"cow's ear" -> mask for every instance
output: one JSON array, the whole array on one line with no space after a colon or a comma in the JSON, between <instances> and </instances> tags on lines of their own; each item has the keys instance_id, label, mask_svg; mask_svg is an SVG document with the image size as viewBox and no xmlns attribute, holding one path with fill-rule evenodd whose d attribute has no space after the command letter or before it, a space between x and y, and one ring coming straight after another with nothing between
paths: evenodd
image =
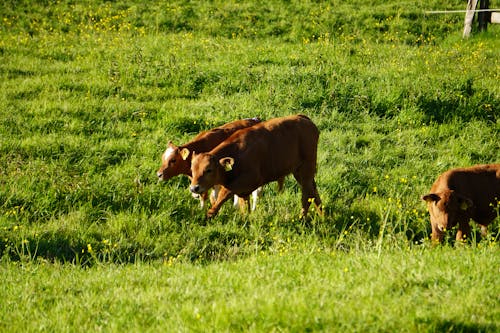
<instances>
[{"instance_id":1,"label":"cow's ear","mask_svg":"<svg viewBox=\"0 0 500 333\"><path fill-rule=\"evenodd\" d=\"M224 167L225 171L231 171L233 167L234 163L234 159L230 157L224 157L226 158L221 158L219 161L220 165L221 165Z\"/></svg>"},{"instance_id":2,"label":"cow's ear","mask_svg":"<svg viewBox=\"0 0 500 333\"><path fill-rule=\"evenodd\" d=\"M466 210L472 207L473 207L473 203L471 199L467 198L468 197L459 196L460 209L465 211Z\"/></svg>"},{"instance_id":3,"label":"cow's ear","mask_svg":"<svg viewBox=\"0 0 500 333\"><path fill-rule=\"evenodd\" d=\"M440 200L441 199L438 195L434 193L432 193L422 196L422 200L423 200L427 202L436 202Z\"/></svg>"},{"instance_id":4,"label":"cow's ear","mask_svg":"<svg viewBox=\"0 0 500 333\"><path fill-rule=\"evenodd\" d=\"M186 160L188 157L190 153L190 152L187 148L183 148L180 152L180 154L183 160ZM194 155L194 152L193 153Z\"/></svg>"}]
</instances>

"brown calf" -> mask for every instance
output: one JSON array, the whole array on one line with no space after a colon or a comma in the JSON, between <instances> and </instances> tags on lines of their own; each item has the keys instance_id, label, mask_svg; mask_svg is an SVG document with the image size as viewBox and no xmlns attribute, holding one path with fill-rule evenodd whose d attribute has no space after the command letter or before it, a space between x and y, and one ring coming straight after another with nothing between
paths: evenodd
<instances>
[{"instance_id":1,"label":"brown calf","mask_svg":"<svg viewBox=\"0 0 500 333\"><path fill-rule=\"evenodd\" d=\"M238 130L249 127L261 122L260 118L250 118L231 122L216 128L202 132L195 137L194 139L183 145L177 146L170 142L162 156L162 164L157 173L158 179L165 181L175 176L183 174L191 178L191 166L192 152L196 152L200 153L209 151L214 148ZM208 196L206 191L200 193L200 203L203 208L204 202Z\"/></svg>"},{"instance_id":2,"label":"brown calf","mask_svg":"<svg viewBox=\"0 0 500 333\"><path fill-rule=\"evenodd\" d=\"M191 167L192 175L190 190L194 193L202 193L216 185L222 185L216 202L207 213L208 217L215 216L223 203L235 194L246 199L254 190L267 183L281 179L291 172L302 188L302 216L306 215L312 201L321 212L321 202L314 178L316 171L317 147L319 136L319 130L309 118L303 115L295 115L286 117L272 119L238 131L218 146L207 153L195 154L192 159Z\"/></svg>"},{"instance_id":3,"label":"brown calf","mask_svg":"<svg viewBox=\"0 0 500 333\"><path fill-rule=\"evenodd\" d=\"M449 170L440 175L431 187L429 194L423 196L422 199L427 202L427 206L429 211L432 229L432 240L440 243L443 239L445 231L450 229L458 224L458 231L456 235L456 240L466 240L470 235L470 231L469 220L471 219L480 225L483 235L486 233L486 227L496 218L495 208L500 199L500 164L491 164L487 165L478 165L466 168L458 168Z\"/></svg>"}]
</instances>

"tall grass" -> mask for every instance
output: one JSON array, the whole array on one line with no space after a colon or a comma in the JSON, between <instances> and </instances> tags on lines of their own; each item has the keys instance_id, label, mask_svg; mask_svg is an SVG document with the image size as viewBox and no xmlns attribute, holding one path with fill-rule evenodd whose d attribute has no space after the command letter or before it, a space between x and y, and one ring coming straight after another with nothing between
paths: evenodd
<instances>
[{"instance_id":1,"label":"tall grass","mask_svg":"<svg viewBox=\"0 0 500 333\"><path fill-rule=\"evenodd\" d=\"M346 232L357 237L356 243L401 245L425 242L429 233L426 212L418 197L426 191L436 175L450 167L499 161L498 29L492 25L489 33L466 40L458 39L460 22L456 17L422 17L422 4L387 5L376 1L369 7L360 3L338 5L307 2L272 3L262 7L256 3L147 3L124 2L82 5L69 2L47 5L43 2L4 2L0 45L2 85L1 100L2 123L0 212L2 233L0 245L4 255L20 260L19 248L27 248L33 256L73 262L97 258L125 263L140 258L182 257L189 261L237 257L275 246L278 238L299 241L307 234L326 247L350 246ZM157 184L154 173L167 140L183 143L200 131L237 118L259 116L265 119L296 113L306 113L321 129L319 152L318 183L327 211L325 219L314 218L311 223L298 220L298 190L294 180L287 181L284 193L278 193L268 185L255 215L241 216L227 206L216 220L207 222L187 192L187 180L179 177L163 185Z\"/></svg>"}]
</instances>

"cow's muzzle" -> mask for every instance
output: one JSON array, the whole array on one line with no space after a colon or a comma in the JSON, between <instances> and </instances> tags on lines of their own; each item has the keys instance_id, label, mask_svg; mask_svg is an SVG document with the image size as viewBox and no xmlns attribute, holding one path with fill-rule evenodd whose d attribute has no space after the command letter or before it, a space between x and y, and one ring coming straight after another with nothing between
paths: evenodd
<instances>
[{"instance_id":1,"label":"cow's muzzle","mask_svg":"<svg viewBox=\"0 0 500 333\"><path fill-rule=\"evenodd\" d=\"M198 194L202 192L200 187L197 183L196 185L191 185L190 187L190 191L193 193Z\"/></svg>"}]
</instances>

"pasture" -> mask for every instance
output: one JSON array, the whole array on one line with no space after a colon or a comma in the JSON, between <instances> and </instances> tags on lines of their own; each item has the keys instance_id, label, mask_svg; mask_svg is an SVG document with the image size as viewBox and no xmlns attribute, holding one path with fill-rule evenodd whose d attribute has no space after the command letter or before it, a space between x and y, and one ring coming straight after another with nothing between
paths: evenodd
<instances>
[{"instance_id":1,"label":"pasture","mask_svg":"<svg viewBox=\"0 0 500 333\"><path fill-rule=\"evenodd\" d=\"M439 173L453 167L500 161L500 26L490 25L487 32L462 40L463 14L424 15L424 9L465 9L463 1L391 2L375 0L344 3L304 1L212 1L63 1L5 1L0 4L0 266L3 285L0 295L0 331L256 331L409 331L493 332L500 330L498 271L500 264L498 217L484 240L474 234L466 245L454 245L452 229L444 246L434 247L429 242L430 226L425 204L421 199ZM300 219L300 190L291 176L285 180L284 192L278 193L274 183L265 186L254 213L242 215L227 202L213 220L206 220L198 202L190 196L187 177L178 177L159 184L155 174L168 141L182 145L199 132L239 118L258 117L266 119L299 113L309 116L320 129L316 180L326 216L311 215L307 220Z\"/></svg>"}]
</instances>

